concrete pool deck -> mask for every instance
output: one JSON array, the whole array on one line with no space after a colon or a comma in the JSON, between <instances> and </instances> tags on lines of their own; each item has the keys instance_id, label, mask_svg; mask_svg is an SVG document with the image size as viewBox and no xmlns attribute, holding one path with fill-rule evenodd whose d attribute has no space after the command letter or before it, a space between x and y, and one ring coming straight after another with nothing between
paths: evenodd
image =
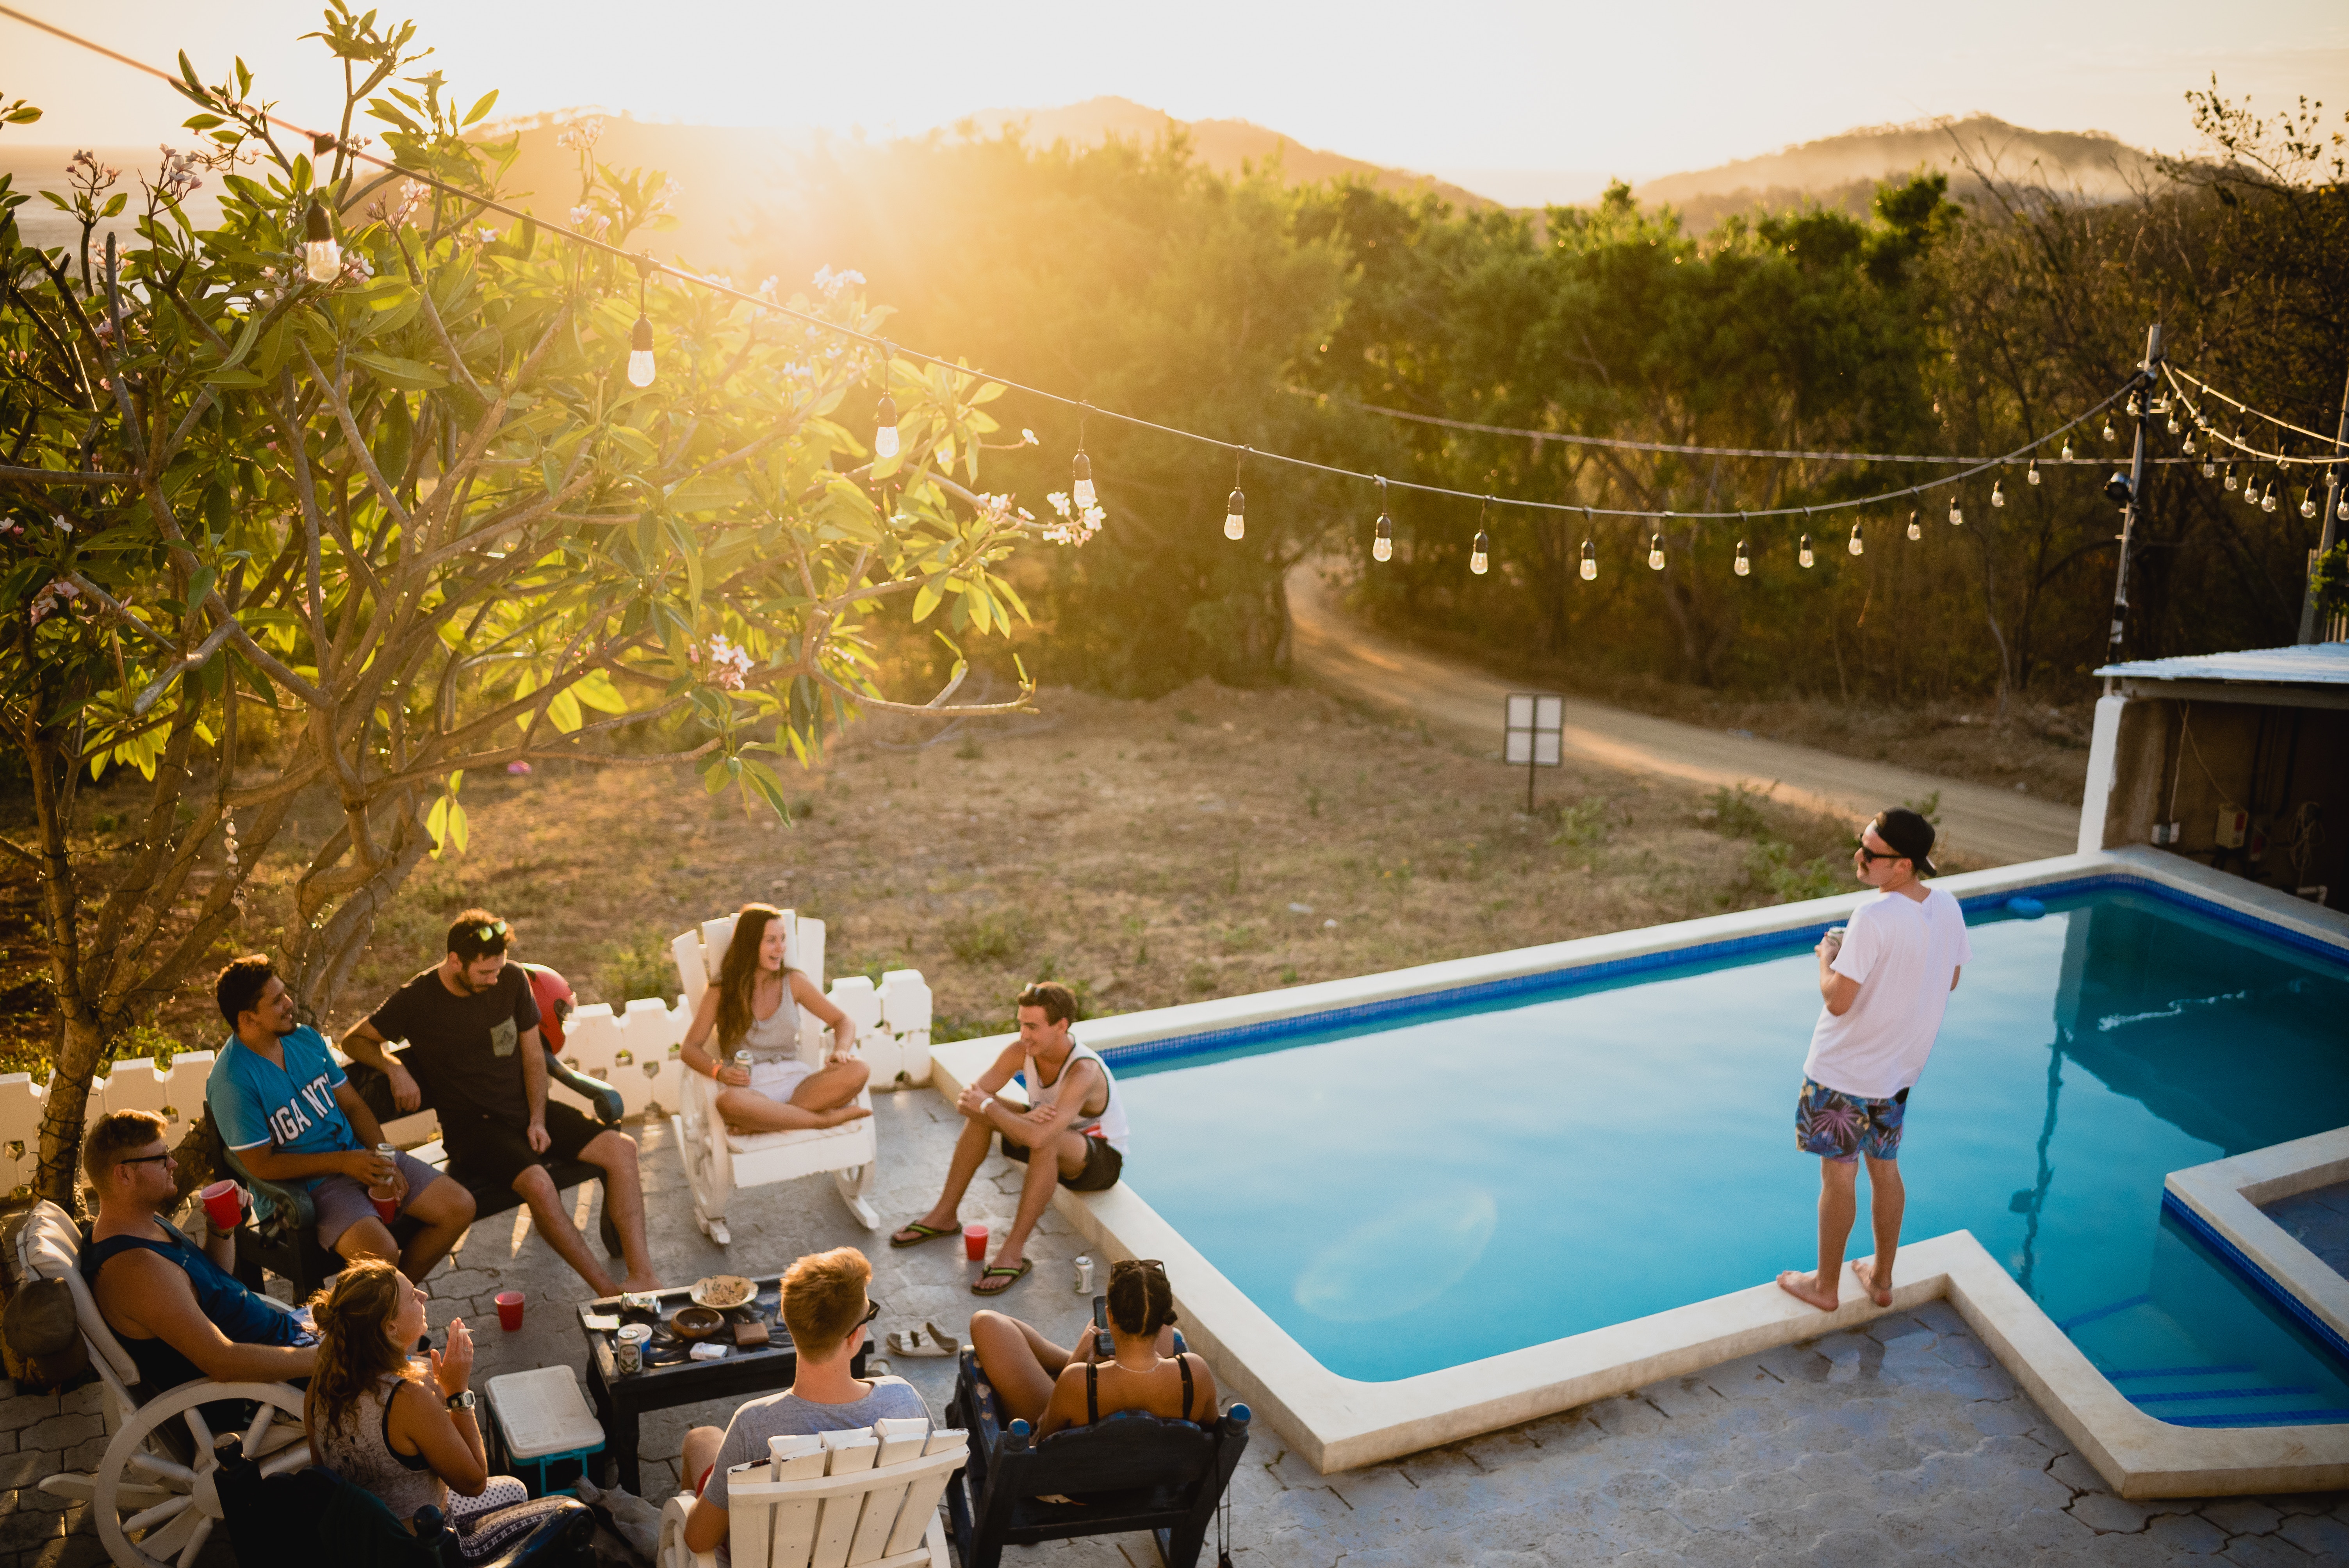
<instances>
[{"instance_id":1,"label":"concrete pool deck","mask_svg":"<svg viewBox=\"0 0 2349 1568\"><path fill-rule=\"evenodd\" d=\"M1699 1369L1939 1299L1950 1302L2116 1492L2135 1498L2349 1487L2349 1424L2197 1429L2156 1419L2123 1396L1967 1232L1906 1243L1892 1308L1877 1309L1850 1284L1839 1312L1816 1315L1766 1284L1584 1333L1389 1383L1355 1380L1327 1369L1130 1187L1090 1197L1060 1192L1057 1206L1105 1254L1164 1258L1200 1343L1230 1369L1226 1378L1321 1473L1336 1472L1562 1411ZM1627 975L1681 958L1764 948L1847 915L1859 892L1246 996L1101 1019L1086 1026L1085 1043L1130 1060L1163 1039L1237 1044L1283 1020L1346 1018L1371 1028L1381 1014L1437 992L1499 1001L1525 984L1564 972L1592 978ZM2349 918L2156 852L2129 851L2064 857L1936 881L1961 900L1987 899L2123 879L2189 900L2222 918L2256 922L2281 939L2349 957ZM936 1047L932 1060L941 1093L957 1093L1004 1043L992 1038ZM2247 1202L2238 1203L2252 1222L2273 1230Z\"/></svg>"},{"instance_id":2,"label":"concrete pool deck","mask_svg":"<svg viewBox=\"0 0 2349 1568\"><path fill-rule=\"evenodd\" d=\"M1261 1422L1234 1483L1234 1559L1240 1568L1458 1563L1523 1568L1590 1564L1866 1564L1872 1568L2233 1563L2300 1567L2349 1561L2349 1493L2136 1502L2117 1497L1946 1303L1735 1360L1490 1434L1326 1478ZM968 1265L949 1241L896 1253L855 1223L821 1177L751 1191L738 1203L733 1247L721 1252L693 1230L681 1165L665 1126L640 1129L656 1265L672 1281L725 1269L779 1269L800 1253L854 1243L873 1258L883 1330L934 1321L960 1335L973 1308ZM530 1226L506 1216L477 1227L433 1284L435 1325L460 1314L481 1331L477 1380L540 1365L580 1366L583 1348L567 1310L582 1289ZM105 1561L82 1510L35 1490L39 1476L91 1462L100 1426L94 1390L0 1398L0 1568L86 1568ZM934 1198L959 1120L938 1094L925 1089L875 1097L884 1165L875 1196L888 1222L920 1212ZM1039 1268L998 1305L1064 1335L1083 1313L1068 1266L1081 1243L1059 1215L1048 1213L1032 1251ZM642 1434L647 1492L657 1501L673 1487L683 1431L696 1422L723 1423L730 1408L721 1403L648 1416ZM1154 1550L1140 1536L1110 1536L1041 1546L1019 1560L1044 1568L1154 1568ZM1009 1214L1019 1170L991 1157L964 1212L969 1219ZM933 1359L896 1364L938 1410L952 1385L951 1364ZM531 1302L522 1331L498 1331L490 1295L520 1287ZM223 1538L204 1555L207 1568L232 1563Z\"/></svg>"}]
</instances>

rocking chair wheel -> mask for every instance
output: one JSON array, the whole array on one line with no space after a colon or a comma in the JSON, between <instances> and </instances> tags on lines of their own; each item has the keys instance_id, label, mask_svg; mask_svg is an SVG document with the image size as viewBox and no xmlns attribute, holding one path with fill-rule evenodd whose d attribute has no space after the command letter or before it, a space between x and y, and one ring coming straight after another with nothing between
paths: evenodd
<instances>
[{"instance_id":1,"label":"rocking chair wheel","mask_svg":"<svg viewBox=\"0 0 2349 1568\"><path fill-rule=\"evenodd\" d=\"M309 1464L308 1444L302 1434L303 1393L286 1384L193 1380L158 1396L129 1413L97 1466L92 1507L102 1544L118 1568L193 1568L222 1511L215 1485L214 1435L200 1407L223 1400L250 1400L259 1407L244 1435L247 1452L264 1455L261 1466L266 1474L285 1473ZM193 1462L184 1464L174 1454L167 1436L175 1422L184 1428ZM272 1449L270 1438L290 1432L293 1438Z\"/></svg>"}]
</instances>

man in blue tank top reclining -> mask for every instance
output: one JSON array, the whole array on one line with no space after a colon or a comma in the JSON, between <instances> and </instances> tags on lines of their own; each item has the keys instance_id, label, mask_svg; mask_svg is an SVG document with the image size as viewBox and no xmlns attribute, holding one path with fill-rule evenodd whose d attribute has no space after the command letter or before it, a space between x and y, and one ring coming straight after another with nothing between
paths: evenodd
<instances>
[{"instance_id":1,"label":"man in blue tank top reclining","mask_svg":"<svg viewBox=\"0 0 2349 1568\"><path fill-rule=\"evenodd\" d=\"M286 1381L308 1377L314 1369L316 1341L302 1320L268 1298L251 1292L226 1272L234 1256L233 1238L206 1225L206 1242L202 1247L162 1217L178 1202L174 1170L161 1116L129 1109L106 1115L90 1130L83 1152L84 1168L99 1201L90 1244L81 1253L80 1266L104 1318L140 1369L141 1381L151 1395L203 1376L221 1381Z\"/></svg>"},{"instance_id":2,"label":"man in blue tank top reclining","mask_svg":"<svg viewBox=\"0 0 2349 1568\"><path fill-rule=\"evenodd\" d=\"M1023 1245L1050 1201L1054 1182L1076 1191L1100 1191L1117 1184L1127 1148L1129 1126L1107 1062L1070 1034L1076 1002L1067 986L1048 981L1030 985L1018 997L1019 1037L960 1096L957 1105L966 1119L941 1195L932 1211L892 1234L891 1245L902 1248L957 1233L960 1201L988 1153L990 1140L999 1136L1005 1156L1028 1165L1015 1219L991 1264L971 1289L978 1296L999 1296L1031 1269ZM995 1098L1016 1074L1022 1074L1030 1104L1024 1107Z\"/></svg>"}]
</instances>

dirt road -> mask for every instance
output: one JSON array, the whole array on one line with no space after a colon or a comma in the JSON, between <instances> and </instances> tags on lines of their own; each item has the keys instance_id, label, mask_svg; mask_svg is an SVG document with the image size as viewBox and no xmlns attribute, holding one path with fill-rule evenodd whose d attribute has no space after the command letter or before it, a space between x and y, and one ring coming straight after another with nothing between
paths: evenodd
<instances>
[{"instance_id":1,"label":"dirt road","mask_svg":"<svg viewBox=\"0 0 2349 1568\"><path fill-rule=\"evenodd\" d=\"M1884 806L1940 791L1944 842L1972 861L2001 864L2072 852L2076 847L2077 807L1766 738L1736 735L1571 697L1563 738L1568 754L1620 768L1716 786L1775 785L1775 799L1824 811L1863 817ZM1506 680L1392 641L1342 616L1318 571L1308 563L1292 571L1286 584L1295 627L1295 658L1299 673L1329 690L1382 707L1406 711L1448 737L1496 752L1501 744Z\"/></svg>"}]
</instances>

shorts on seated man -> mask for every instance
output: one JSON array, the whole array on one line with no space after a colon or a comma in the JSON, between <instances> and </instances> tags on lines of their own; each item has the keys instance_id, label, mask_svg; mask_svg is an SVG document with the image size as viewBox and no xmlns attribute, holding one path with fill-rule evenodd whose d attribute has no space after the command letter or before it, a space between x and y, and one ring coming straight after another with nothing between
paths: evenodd
<instances>
[{"instance_id":1,"label":"shorts on seated man","mask_svg":"<svg viewBox=\"0 0 2349 1568\"><path fill-rule=\"evenodd\" d=\"M681 1479L698 1497L686 1521L685 1542L692 1552L718 1551L723 1562L729 1529L728 1471L734 1466L768 1460L770 1438L871 1427L877 1419L928 1416L920 1393L899 1377L855 1379L850 1368L875 1311L866 1296L872 1267L857 1249L844 1247L799 1259L782 1279L782 1315L798 1354L792 1388L739 1407L723 1433L712 1426L691 1429L684 1442Z\"/></svg>"},{"instance_id":2,"label":"shorts on seated man","mask_svg":"<svg viewBox=\"0 0 2349 1568\"><path fill-rule=\"evenodd\" d=\"M223 1140L253 1176L274 1184L305 1186L315 1207L318 1242L347 1260L372 1256L393 1262L419 1284L450 1252L475 1216L475 1200L462 1185L405 1152L382 1155L382 1129L316 1029L297 1025L292 995L266 958L257 953L234 960L217 976L216 1004L233 1033L218 1055L208 1083L207 1099ZM374 1205L369 1188L389 1193L400 1212L423 1224L402 1250Z\"/></svg>"},{"instance_id":3,"label":"shorts on seated man","mask_svg":"<svg viewBox=\"0 0 2349 1568\"><path fill-rule=\"evenodd\" d=\"M302 1321L265 1296L252 1293L225 1271L233 1257L233 1239L210 1228L202 1249L161 1216L176 1204L175 1164L164 1138L165 1122L155 1113L130 1109L101 1117L86 1139L82 1163L99 1200L90 1243L80 1254L80 1265L102 1315L140 1370L141 1382L155 1393L202 1376L223 1381L282 1381L307 1377L315 1367L316 1340Z\"/></svg>"}]
</instances>

